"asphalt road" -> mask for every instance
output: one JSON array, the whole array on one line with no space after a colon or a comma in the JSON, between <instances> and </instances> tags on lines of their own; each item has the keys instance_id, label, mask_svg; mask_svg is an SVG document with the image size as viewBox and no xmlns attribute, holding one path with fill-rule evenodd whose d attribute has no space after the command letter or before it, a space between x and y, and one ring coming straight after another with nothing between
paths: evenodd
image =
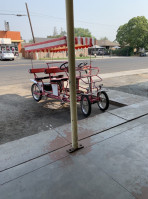
<instances>
[{"instance_id":1,"label":"asphalt road","mask_svg":"<svg viewBox=\"0 0 148 199\"><path fill-rule=\"evenodd\" d=\"M144 69L148 67L148 57L125 57L121 58L110 58L92 59L92 65L94 66L98 66L100 70L100 74L105 73L112 73L122 71L135 70L140 69ZM13 61L0 61L0 81L1 85L5 85L6 83L10 85L11 84L16 84L19 82L25 83L27 79L30 79L30 74L28 74L28 69L30 69L32 67L31 62L31 60L17 60ZM33 61L33 66L36 67L44 67L46 66L46 62L44 61ZM84 62L79 60L80 61L76 61L76 65L81 62ZM85 60L85 62L87 61L89 64L90 60L86 60ZM6 80L10 79L9 80L9 81Z\"/></svg>"},{"instance_id":2,"label":"asphalt road","mask_svg":"<svg viewBox=\"0 0 148 199\"><path fill-rule=\"evenodd\" d=\"M32 84L29 79L33 78L33 75L28 73L28 71L31 67L31 60L16 60L14 61L0 61L0 144L17 139L37 133L57 127L65 124L70 122L70 111L69 104L65 104L64 106L61 106L60 102L56 102L52 100L43 100L38 103L34 101L31 95L30 89ZM112 73L122 71L134 70L147 68L148 64L148 57L134 57L129 58L104 58L100 59L92 60L92 65L100 67L100 74L105 73ZM139 76L135 76L108 78L103 81L104 85L113 89L122 90L126 92L130 91L137 91L136 87L142 90L146 83L147 82L142 83L142 87L139 87L136 85L139 81ZM91 117L97 114L101 114L101 112L98 108L97 105L93 105ZM33 61L34 67L42 67L46 66L44 61ZM78 119L85 119L81 112L78 104ZM142 80L147 81L148 77L146 73L140 77ZM116 108L116 106L110 105L110 110ZM145 93L146 87L144 89L140 95L144 95L142 94ZM79 60L75 63L83 62Z\"/></svg>"},{"instance_id":3,"label":"asphalt road","mask_svg":"<svg viewBox=\"0 0 148 199\"><path fill-rule=\"evenodd\" d=\"M147 68L148 61L148 57L128 57L112 58L114 57L109 58L105 58L99 57L99 59L92 59L92 65L94 66L98 66L100 69L101 73L110 73L115 72L132 70L141 69ZM22 71L30 68L31 66L31 60L27 60L23 59L24 60L6 61L1 61L0 63L0 67L11 68L13 68L14 72L19 69L17 67L21 67L20 70L22 70ZM38 61L32 60L34 67L42 67L46 65L46 61ZM80 60L76 60L76 65L81 62L84 62ZM89 60L84 60L89 63L90 62L90 58Z\"/></svg>"}]
</instances>

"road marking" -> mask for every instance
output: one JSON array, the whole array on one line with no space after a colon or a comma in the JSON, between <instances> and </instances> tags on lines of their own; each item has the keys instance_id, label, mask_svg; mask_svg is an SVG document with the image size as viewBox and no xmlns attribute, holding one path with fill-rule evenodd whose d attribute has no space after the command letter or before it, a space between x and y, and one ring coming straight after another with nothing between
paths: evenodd
<instances>
[{"instance_id":1,"label":"road marking","mask_svg":"<svg viewBox=\"0 0 148 199\"><path fill-rule=\"evenodd\" d=\"M14 63L16 64L8 65L0 65L0 67L11 66L19 66L17 65L21 66L28 65L32 65L32 63L21 64L17 63L19 64ZM33 65L46 64L44 62L42 63L33 63Z\"/></svg>"}]
</instances>

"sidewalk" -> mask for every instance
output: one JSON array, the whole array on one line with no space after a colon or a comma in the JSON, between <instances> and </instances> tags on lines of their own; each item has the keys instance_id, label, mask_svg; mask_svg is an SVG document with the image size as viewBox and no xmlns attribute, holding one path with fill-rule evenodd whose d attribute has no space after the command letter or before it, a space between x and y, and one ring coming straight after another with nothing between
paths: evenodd
<instances>
[{"instance_id":1,"label":"sidewalk","mask_svg":"<svg viewBox=\"0 0 148 199\"><path fill-rule=\"evenodd\" d=\"M0 197L2 199L47 199L100 199L148 199L148 140L148 102L147 98L137 96L115 91L110 91L109 96L112 102L120 104L124 104L124 107L108 111L99 115L78 121L79 142L85 147L71 155L65 151L71 146L71 125L69 124L44 132L15 141L0 145Z\"/></svg>"},{"instance_id":2,"label":"sidewalk","mask_svg":"<svg viewBox=\"0 0 148 199\"><path fill-rule=\"evenodd\" d=\"M111 73L101 74L101 77L102 79L116 77L120 77L125 76L136 75L148 73L148 69L141 69L137 70L131 70L127 71L117 72Z\"/></svg>"}]
</instances>

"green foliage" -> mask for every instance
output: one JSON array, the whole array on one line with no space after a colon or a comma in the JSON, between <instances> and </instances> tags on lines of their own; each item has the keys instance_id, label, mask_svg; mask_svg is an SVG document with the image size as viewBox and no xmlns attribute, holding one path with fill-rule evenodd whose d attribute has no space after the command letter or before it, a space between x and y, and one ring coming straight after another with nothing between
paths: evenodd
<instances>
[{"instance_id":1,"label":"green foliage","mask_svg":"<svg viewBox=\"0 0 148 199\"><path fill-rule=\"evenodd\" d=\"M55 37L58 35L57 29L58 28L54 27L53 34L54 38Z\"/></svg>"},{"instance_id":2,"label":"green foliage","mask_svg":"<svg viewBox=\"0 0 148 199\"><path fill-rule=\"evenodd\" d=\"M126 46L126 47L120 49L114 50L112 51L112 55L121 56L130 56L134 55L133 47Z\"/></svg>"},{"instance_id":3,"label":"green foliage","mask_svg":"<svg viewBox=\"0 0 148 199\"><path fill-rule=\"evenodd\" d=\"M148 46L148 20L143 16L137 16L139 17L135 17L129 20L129 22L119 27L117 31L116 40L121 44L119 45L124 46L128 45L134 48L138 48L136 49L143 48L147 48Z\"/></svg>"},{"instance_id":4,"label":"green foliage","mask_svg":"<svg viewBox=\"0 0 148 199\"><path fill-rule=\"evenodd\" d=\"M60 36L61 35L62 36L66 36L67 35L66 31L61 30Z\"/></svg>"},{"instance_id":5,"label":"green foliage","mask_svg":"<svg viewBox=\"0 0 148 199\"><path fill-rule=\"evenodd\" d=\"M47 36L47 38L58 38L63 37L63 35L59 35L59 34L55 36L51 35L52 36Z\"/></svg>"},{"instance_id":6,"label":"green foliage","mask_svg":"<svg viewBox=\"0 0 148 199\"><path fill-rule=\"evenodd\" d=\"M33 40L31 39L30 38L29 43L33 43Z\"/></svg>"},{"instance_id":7,"label":"green foliage","mask_svg":"<svg viewBox=\"0 0 148 199\"><path fill-rule=\"evenodd\" d=\"M88 29L80 28L74 28L74 31L75 37L80 37L78 36L83 37L92 37L92 36L89 30ZM56 27L54 27L53 33L54 34L46 37L49 38L58 38L64 36L68 35L67 34L66 30L65 32L61 27L61 30L59 34Z\"/></svg>"},{"instance_id":8,"label":"green foliage","mask_svg":"<svg viewBox=\"0 0 148 199\"><path fill-rule=\"evenodd\" d=\"M106 37L101 37L100 40L107 40L109 39L105 36Z\"/></svg>"},{"instance_id":9,"label":"green foliage","mask_svg":"<svg viewBox=\"0 0 148 199\"><path fill-rule=\"evenodd\" d=\"M83 37L92 37L91 33L88 29L80 28L74 28L74 31L75 37L80 37L78 36Z\"/></svg>"},{"instance_id":10,"label":"green foliage","mask_svg":"<svg viewBox=\"0 0 148 199\"><path fill-rule=\"evenodd\" d=\"M128 36L127 25L128 24L125 24L123 25L118 28L116 37L117 43L118 41L120 45L123 46L127 45L128 43L127 38L128 40L127 34Z\"/></svg>"},{"instance_id":11,"label":"green foliage","mask_svg":"<svg viewBox=\"0 0 148 199\"><path fill-rule=\"evenodd\" d=\"M64 31L61 27L61 30L59 34L56 27L54 27L53 34L54 35L50 35L46 37L49 38L59 38L67 35L66 31Z\"/></svg>"},{"instance_id":12,"label":"green foliage","mask_svg":"<svg viewBox=\"0 0 148 199\"><path fill-rule=\"evenodd\" d=\"M80 53L79 55L80 57L84 57L83 53Z\"/></svg>"}]
</instances>

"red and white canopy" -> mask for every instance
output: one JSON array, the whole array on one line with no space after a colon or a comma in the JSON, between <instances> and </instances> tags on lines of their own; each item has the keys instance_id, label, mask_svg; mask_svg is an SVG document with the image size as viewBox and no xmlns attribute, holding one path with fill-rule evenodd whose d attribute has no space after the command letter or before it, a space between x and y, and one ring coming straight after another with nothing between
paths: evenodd
<instances>
[{"instance_id":1,"label":"red and white canopy","mask_svg":"<svg viewBox=\"0 0 148 199\"><path fill-rule=\"evenodd\" d=\"M53 39L43 42L33 44L25 46L24 45L25 51L30 52L32 52L46 51L55 52L65 51L69 50L67 48L67 38L65 35L64 37ZM75 49L83 48L87 48L93 46L95 44L95 40L94 38L82 37L75 37Z\"/></svg>"}]
</instances>

